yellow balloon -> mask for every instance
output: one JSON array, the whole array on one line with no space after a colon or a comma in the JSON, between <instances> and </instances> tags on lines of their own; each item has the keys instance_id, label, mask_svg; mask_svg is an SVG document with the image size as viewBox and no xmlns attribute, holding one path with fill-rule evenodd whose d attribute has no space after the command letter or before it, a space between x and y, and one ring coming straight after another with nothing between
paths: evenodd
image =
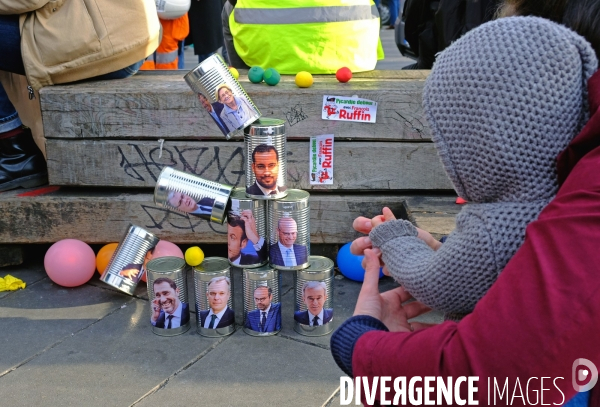
<instances>
[{"instance_id":1,"label":"yellow balloon","mask_svg":"<svg viewBox=\"0 0 600 407\"><path fill-rule=\"evenodd\" d=\"M231 73L236 80L239 79L239 73L237 69L233 67L229 67L229 69Z\"/></svg>"},{"instance_id":2,"label":"yellow balloon","mask_svg":"<svg viewBox=\"0 0 600 407\"><path fill-rule=\"evenodd\" d=\"M112 256L118 245L118 243L111 243L102 247L99 251L96 257L96 267L99 273L103 274Z\"/></svg>"},{"instance_id":3,"label":"yellow balloon","mask_svg":"<svg viewBox=\"0 0 600 407\"><path fill-rule=\"evenodd\" d=\"M198 246L194 246L187 249L185 253L185 259L187 264L191 266L196 266L203 262L204 257L204 253L203 252Z\"/></svg>"},{"instance_id":4,"label":"yellow balloon","mask_svg":"<svg viewBox=\"0 0 600 407\"><path fill-rule=\"evenodd\" d=\"M310 73L305 71L300 71L302 72L297 73L295 78L295 82L298 87L303 88L307 88L313 85L313 77Z\"/></svg>"}]
</instances>

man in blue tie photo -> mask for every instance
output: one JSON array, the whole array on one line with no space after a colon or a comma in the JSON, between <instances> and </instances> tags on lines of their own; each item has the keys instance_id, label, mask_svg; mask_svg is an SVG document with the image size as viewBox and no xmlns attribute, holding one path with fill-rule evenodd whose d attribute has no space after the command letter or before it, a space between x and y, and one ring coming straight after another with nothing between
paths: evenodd
<instances>
[{"instance_id":1,"label":"man in blue tie photo","mask_svg":"<svg viewBox=\"0 0 600 407\"><path fill-rule=\"evenodd\" d=\"M306 246L295 244L297 237L297 223L293 218L287 217L283 217L279 219L277 228L278 238L278 242L274 244L270 245L270 263L274 265L289 267L301 265L308 261L308 251Z\"/></svg>"},{"instance_id":2,"label":"man in blue tie photo","mask_svg":"<svg viewBox=\"0 0 600 407\"><path fill-rule=\"evenodd\" d=\"M254 291L254 299L257 309L254 310L247 313L245 321L245 327L257 332L267 333L276 332L281 329L281 303L272 303L272 288L264 285L257 287Z\"/></svg>"},{"instance_id":3,"label":"man in blue tie photo","mask_svg":"<svg viewBox=\"0 0 600 407\"><path fill-rule=\"evenodd\" d=\"M326 284L321 281L310 281L303 284L302 291L303 295L302 297L307 309L306 311L298 311L294 313L294 318L298 323L311 326L321 326L330 322L333 316L333 309L324 309L324 305L328 298L327 293Z\"/></svg>"},{"instance_id":4,"label":"man in blue tie photo","mask_svg":"<svg viewBox=\"0 0 600 407\"><path fill-rule=\"evenodd\" d=\"M171 329L180 327L186 325L189 321L189 305L180 301L179 296L179 289L174 281L169 278L161 277L153 281L154 298L151 304L152 307L151 322L155 327L165 329Z\"/></svg>"},{"instance_id":5,"label":"man in blue tie photo","mask_svg":"<svg viewBox=\"0 0 600 407\"><path fill-rule=\"evenodd\" d=\"M212 279L208 283L206 292L208 303L210 308L207 310L200 311L200 324L203 328L216 329L226 327L235 323L235 312L227 305L231 294L230 284L231 286L230 277L220 276Z\"/></svg>"}]
</instances>

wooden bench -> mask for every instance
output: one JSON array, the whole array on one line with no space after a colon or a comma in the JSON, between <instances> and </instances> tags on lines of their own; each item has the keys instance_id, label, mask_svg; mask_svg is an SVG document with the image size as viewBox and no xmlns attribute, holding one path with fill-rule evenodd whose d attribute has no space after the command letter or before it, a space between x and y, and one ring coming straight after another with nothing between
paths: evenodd
<instances>
[{"instance_id":1,"label":"wooden bench","mask_svg":"<svg viewBox=\"0 0 600 407\"><path fill-rule=\"evenodd\" d=\"M23 190L0 193L0 243L45 243L74 237L93 244L118 241L130 223L141 226L165 239L178 243L226 243L225 227L157 207L153 204L152 195L156 178L163 166L170 166L215 181L238 186L245 186L243 139L227 140L220 134L183 79L184 71L159 71L139 74L126 80L90 82L43 88L40 95L47 149L50 184L60 186L34 196L23 196ZM304 189L311 193L311 243L340 245L356 237L351 228L351 221L358 215L373 216L385 205L390 206L397 214L440 236L451 231L458 210L451 184L443 170L432 143L421 105L421 94L427 71L374 71L357 75L347 84L338 83L334 76L315 76L314 86L304 89L296 88L293 76L283 76L277 87L250 83L242 71L240 82L264 116L286 119L288 141L288 187ZM378 102L377 122L373 124L321 120L323 94L368 98ZM330 186L310 186L308 171L309 136L321 134L335 134L334 184Z\"/></svg>"}]
</instances>

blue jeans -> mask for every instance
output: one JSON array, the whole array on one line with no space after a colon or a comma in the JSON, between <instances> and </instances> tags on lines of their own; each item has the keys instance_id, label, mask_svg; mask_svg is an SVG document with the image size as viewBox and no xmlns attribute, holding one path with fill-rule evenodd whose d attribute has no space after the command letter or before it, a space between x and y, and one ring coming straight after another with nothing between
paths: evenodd
<instances>
[{"instance_id":1,"label":"blue jeans","mask_svg":"<svg viewBox=\"0 0 600 407\"><path fill-rule=\"evenodd\" d=\"M390 11L390 17L389 24L390 26L394 26L397 18L399 14L399 9L400 7L399 0L389 0L388 3Z\"/></svg>"},{"instance_id":2,"label":"blue jeans","mask_svg":"<svg viewBox=\"0 0 600 407\"><path fill-rule=\"evenodd\" d=\"M2 55L0 59L0 70L6 71L22 75L26 75L21 55L20 36L18 15L0 15L0 48ZM0 133L14 129L22 124L13 105L9 100L3 87L0 84ZM111 73L98 76L90 79L97 80L122 79L133 75L137 72L144 61L142 60L130 66Z\"/></svg>"}]
</instances>

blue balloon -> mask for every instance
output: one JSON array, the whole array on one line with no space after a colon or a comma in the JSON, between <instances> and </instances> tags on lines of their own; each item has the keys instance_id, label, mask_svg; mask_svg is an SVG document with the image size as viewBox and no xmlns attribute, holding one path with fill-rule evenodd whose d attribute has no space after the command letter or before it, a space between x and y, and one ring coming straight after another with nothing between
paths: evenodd
<instances>
[{"instance_id":1,"label":"blue balloon","mask_svg":"<svg viewBox=\"0 0 600 407\"><path fill-rule=\"evenodd\" d=\"M337 265L343 275L347 278L356 281L362 282L364 279L364 275L365 271L361 264L364 257L363 255L355 255L350 252L350 247L351 243L347 243L340 248L337 255ZM385 276L380 268L380 278Z\"/></svg>"}]
</instances>

